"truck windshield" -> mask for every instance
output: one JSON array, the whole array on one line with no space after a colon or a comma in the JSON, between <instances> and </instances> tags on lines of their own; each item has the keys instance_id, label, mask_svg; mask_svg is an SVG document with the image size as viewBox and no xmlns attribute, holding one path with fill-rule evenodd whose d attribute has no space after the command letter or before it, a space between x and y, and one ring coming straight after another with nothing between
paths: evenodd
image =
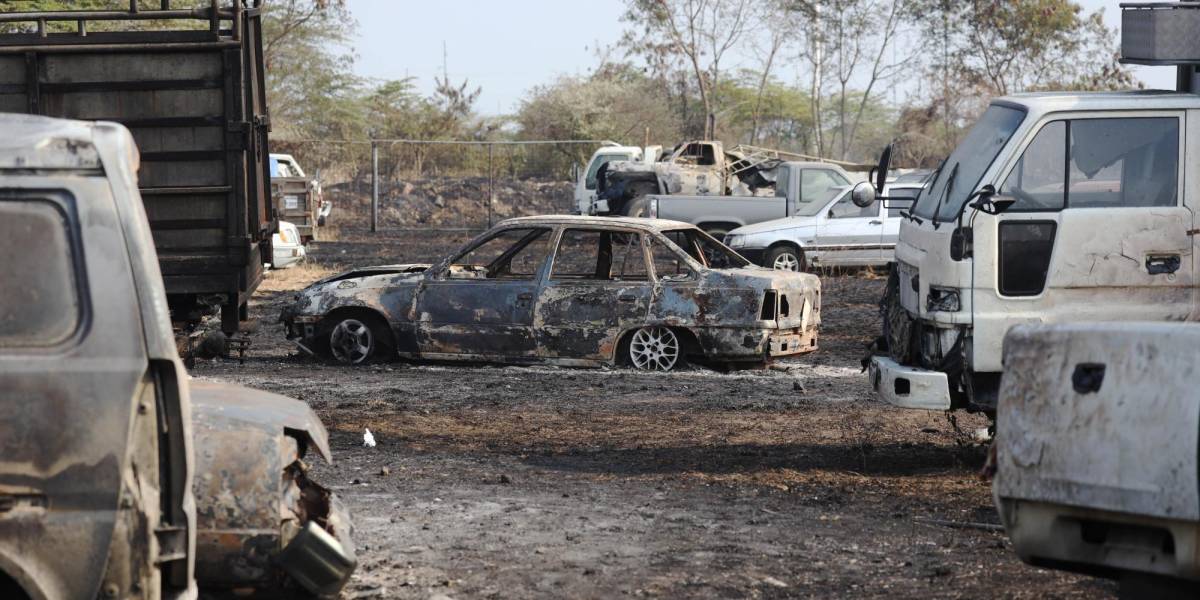
<instances>
[{"instance_id":1,"label":"truck windshield","mask_svg":"<svg viewBox=\"0 0 1200 600\"><path fill-rule=\"evenodd\" d=\"M920 196L913 209L913 214L919 217L945 222L956 217L962 205L975 189L983 175L1024 119L1025 112L1016 108L993 104L984 113L946 160L933 181Z\"/></svg>"}]
</instances>

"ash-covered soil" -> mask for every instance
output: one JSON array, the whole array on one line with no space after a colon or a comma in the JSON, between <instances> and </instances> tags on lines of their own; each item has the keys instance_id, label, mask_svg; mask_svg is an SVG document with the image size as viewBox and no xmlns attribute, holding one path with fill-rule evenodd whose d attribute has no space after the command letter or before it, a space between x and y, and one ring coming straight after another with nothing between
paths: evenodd
<instances>
[{"instance_id":1,"label":"ash-covered soil","mask_svg":"<svg viewBox=\"0 0 1200 600\"><path fill-rule=\"evenodd\" d=\"M864 273L826 275L820 351L761 370L722 373L696 368L662 375L615 370L397 363L354 369L323 364L297 354L274 322L284 298L322 275L352 265L432 261L471 237L469 233L369 233L344 229L311 247L312 264L268 276L251 307L260 324L247 360L200 361L193 375L232 381L300 398L314 407L330 430L336 464L315 466L315 478L340 493L354 513L360 565L344 596L393 598L686 597L1097 598L1115 595L1110 582L1029 567L1018 561L1003 533L986 526L999 523L988 485L976 479L985 451L956 430L942 414L893 409L874 400L858 362L879 327L876 306L885 278ZM958 425L965 432L987 425L982 418L961 416ZM378 447L362 447L363 428L372 430Z\"/></svg>"}]
</instances>

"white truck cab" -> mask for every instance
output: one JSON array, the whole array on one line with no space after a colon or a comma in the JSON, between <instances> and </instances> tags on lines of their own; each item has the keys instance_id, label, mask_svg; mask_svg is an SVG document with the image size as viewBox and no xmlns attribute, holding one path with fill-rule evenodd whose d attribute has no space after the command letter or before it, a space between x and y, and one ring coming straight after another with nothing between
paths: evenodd
<instances>
[{"instance_id":1,"label":"white truck cab","mask_svg":"<svg viewBox=\"0 0 1200 600\"><path fill-rule=\"evenodd\" d=\"M1002 366L1001 347L1006 332L1014 325L1090 321L1181 321L1197 319L1194 212L1200 202L1200 180L1184 177L1200 159L1200 96L1191 93L1140 91L1104 93L1044 93L1016 95L995 100L947 159L903 219L884 308L884 334L879 343L888 353L871 358L869 373L873 387L883 400L902 407L938 410L965 409L994 413Z\"/></svg>"},{"instance_id":2,"label":"white truck cab","mask_svg":"<svg viewBox=\"0 0 1200 600\"><path fill-rule=\"evenodd\" d=\"M595 151L588 163L587 168L581 171L577 178L574 198L578 214L596 214L595 204L597 200L597 174L601 167L609 162L620 161L642 161L648 156L647 163L656 160L661 152L661 146L650 146L645 149L634 146L605 145Z\"/></svg>"}]
</instances>

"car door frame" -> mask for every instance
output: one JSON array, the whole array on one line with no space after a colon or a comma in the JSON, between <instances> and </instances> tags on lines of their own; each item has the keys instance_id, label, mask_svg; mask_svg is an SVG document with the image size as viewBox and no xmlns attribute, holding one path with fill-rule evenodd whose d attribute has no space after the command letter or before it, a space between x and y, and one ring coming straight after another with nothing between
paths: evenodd
<instances>
[{"instance_id":1,"label":"car door frame","mask_svg":"<svg viewBox=\"0 0 1200 600\"><path fill-rule=\"evenodd\" d=\"M533 333L534 309L551 253L549 249L530 279L453 279L446 276L455 260L473 251L496 237L514 229L545 230L552 244L561 228L551 224L520 224L493 229L480 236L428 271L414 295L414 327L418 352L421 357L435 359L530 361L537 359L537 344ZM452 289L468 285L479 286L472 290L481 302L463 304L455 301L457 296ZM510 255L511 247L500 256L514 256L537 238L532 238ZM491 322L478 322L480 317L492 317ZM495 311L493 316L486 313L489 308Z\"/></svg>"},{"instance_id":2,"label":"car door frame","mask_svg":"<svg viewBox=\"0 0 1200 600\"><path fill-rule=\"evenodd\" d=\"M654 295L655 284L648 246L648 232L636 227L580 223L563 225L558 228L544 270L544 274L534 311L534 333L537 340L539 357L562 364L588 364L605 363L615 359L623 333L645 324ZM631 281L588 279L554 280L553 269L567 231L604 231L637 235L646 281ZM597 311L593 319L587 316L590 308Z\"/></svg>"}]
</instances>

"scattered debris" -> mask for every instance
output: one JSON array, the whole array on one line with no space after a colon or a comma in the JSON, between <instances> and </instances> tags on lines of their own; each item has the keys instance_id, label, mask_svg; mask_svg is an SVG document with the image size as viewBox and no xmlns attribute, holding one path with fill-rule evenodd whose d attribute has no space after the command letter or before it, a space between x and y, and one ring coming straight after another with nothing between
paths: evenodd
<instances>
[{"instance_id":1,"label":"scattered debris","mask_svg":"<svg viewBox=\"0 0 1200 600\"><path fill-rule=\"evenodd\" d=\"M363 446L365 447L372 448L376 447L376 441L373 435L369 429L365 429L363 437Z\"/></svg>"}]
</instances>

